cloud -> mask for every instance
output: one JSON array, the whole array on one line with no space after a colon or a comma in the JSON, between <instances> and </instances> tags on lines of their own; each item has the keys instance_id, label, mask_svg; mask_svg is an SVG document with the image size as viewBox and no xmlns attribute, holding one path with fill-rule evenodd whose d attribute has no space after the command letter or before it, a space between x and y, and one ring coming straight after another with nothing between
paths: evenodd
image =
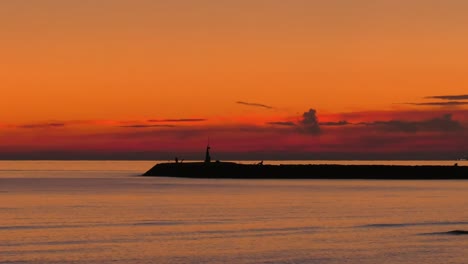
<instances>
[{"instance_id":1,"label":"cloud","mask_svg":"<svg viewBox=\"0 0 468 264\"><path fill-rule=\"evenodd\" d=\"M315 109L311 109L308 111L303 113L302 120L298 121L302 131L307 133L314 134L319 134L321 131L320 127L316 113L317 113Z\"/></svg>"},{"instance_id":2,"label":"cloud","mask_svg":"<svg viewBox=\"0 0 468 264\"><path fill-rule=\"evenodd\" d=\"M455 106L468 105L468 102L456 101L448 101L444 102L433 102L415 103L405 103L408 105L427 106Z\"/></svg>"},{"instance_id":3,"label":"cloud","mask_svg":"<svg viewBox=\"0 0 468 264\"><path fill-rule=\"evenodd\" d=\"M333 122L322 122L318 124L321 126L342 126L348 125L352 124L345 120L341 120L343 121Z\"/></svg>"},{"instance_id":4,"label":"cloud","mask_svg":"<svg viewBox=\"0 0 468 264\"><path fill-rule=\"evenodd\" d=\"M450 100L468 100L468 94L464 95L448 95L432 96L424 97L427 99L433 99Z\"/></svg>"},{"instance_id":5,"label":"cloud","mask_svg":"<svg viewBox=\"0 0 468 264\"><path fill-rule=\"evenodd\" d=\"M267 124L271 125L286 126L295 126L297 125L293 122L288 121L282 122L283 121L279 121L277 122L267 122Z\"/></svg>"},{"instance_id":6,"label":"cloud","mask_svg":"<svg viewBox=\"0 0 468 264\"><path fill-rule=\"evenodd\" d=\"M177 127L173 125L149 125L137 124L135 125L123 125L119 127L126 128L147 128L164 127Z\"/></svg>"},{"instance_id":7,"label":"cloud","mask_svg":"<svg viewBox=\"0 0 468 264\"><path fill-rule=\"evenodd\" d=\"M269 109L274 109L274 107L267 105L258 103L254 103L241 101L238 101L235 103L244 105L248 106L264 108Z\"/></svg>"},{"instance_id":8,"label":"cloud","mask_svg":"<svg viewBox=\"0 0 468 264\"><path fill-rule=\"evenodd\" d=\"M282 126L293 127L298 127L300 131L313 134L317 134L321 132L320 126L344 126L352 124L346 120L344 120L333 122L334 121L326 122L319 122L318 120L317 113L315 109L311 109L304 113L301 120L296 123L291 121L281 121L267 122L268 125Z\"/></svg>"},{"instance_id":9,"label":"cloud","mask_svg":"<svg viewBox=\"0 0 468 264\"><path fill-rule=\"evenodd\" d=\"M65 127L65 124L63 123L44 123L40 124L27 124L18 126L18 128L32 129L39 128L56 128Z\"/></svg>"},{"instance_id":10,"label":"cloud","mask_svg":"<svg viewBox=\"0 0 468 264\"><path fill-rule=\"evenodd\" d=\"M380 121L376 121L369 123L361 123L369 126L376 126L381 128L386 131L397 132L402 132L413 133L422 131L431 132L451 132L463 130L463 127L459 121L453 120L451 114L446 114L441 117L434 118L426 120L418 121L406 121L400 120Z\"/></svg>"},{"instance_id":11,"label":"cloud","mask_svg":"<svg viewBox=\"0 0 468 264\"><path fill-rule=\"evenodd\" d=\"M145 120L121 121L106 122L103 127L98 121L93 129L75 129L76 124L71 121L38 122L33 126L66 123L66 129L8 129L0 130L0 135L11 140L0 142L0 158L43 159L81 158L94 159L138 159L173 158L175 153L186 158L203 159L202 151L205 146L207 137L211 138L215 157L223 160L229 158L260 159L360 159L394 158L399 159L412 158L457 158L467 154L458 152L468 149L468 109L425 111L420 110L360 112L321 115L312 109L299 116L267 120L261 124L256 119L251 123L196 123L185 126L181 123L150 123ZM192 157L184 153L194 153ZM338 125L335 127L327 127L327 125ZM11 125L16 128L21 124Z\"/></svg>"},{"instance_id":12,"label":"cloud","mask_svg":"<svg viewBox=\"0 0 468 264\"><path fill-rule=\"evenodd\" d=\"M464 100L468 100L468 95L441 95L439 96L432 96L424 97L424 99L431 99L444 100L442 101L433 101L416 103L410 102L412 103L403 103L407 105L422 106L455 106L453 107L468 105L468 101L462 101Z\"/></svg>"},{"instance_id":13,"label":"cloud","mask_svg":"<svg viewBox=\"0 0 468 264\"><path fill-rule=\"evenodd\" d=\"M197 118L185 118L181 119L152 119L147 121L150 122L155 123L172 122L202 122L207 121L207 119Z\"/></svg>"}]
</instances>

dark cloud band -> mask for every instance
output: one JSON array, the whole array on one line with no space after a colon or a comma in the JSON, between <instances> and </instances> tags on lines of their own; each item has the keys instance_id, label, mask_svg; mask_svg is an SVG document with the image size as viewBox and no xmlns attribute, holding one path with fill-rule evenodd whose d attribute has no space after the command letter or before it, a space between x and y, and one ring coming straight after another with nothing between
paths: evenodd
<instances>
[{"instance_id":1,"label":"dark cloud band","mask_svg":"<svg viewBox=\"0 0 468 264\"><path fill-rule=\"evenodd\" d=\"M461 123L453 119L451 114L447 114L440 117L426 120L418 121L391 120L389 121L376 121L368 123L361 123L368 126L375 126L385 131L392 132L405 132L409 133L422 132L453 132L463 130L464 128Z\"/></svg>"},{"instance_id":2,"label":"dark cloud band","mask_svg":"<svg viewBox=\"0 0 468 264\"><path fill-rule=\"evenodd\" d=\"M202 122L207 121L207 119L197 118L185 118L181 119L152 119L147 121L149 122L156 123L173 122Z\"/></svg>"},{"instance_id":3,"label":"dark cloud band","mask_svg":"<svg viewBox=\"0 0 468 264\"><path fill-rule=\"evenodd\" d=\"M424 97L427 99L433 99L450 100L468 100L468 94L464 94L466 95L448 95L432 96Z\"/></svg>"},{"instance_id":4,"label":"dark cloud band","mask_svg":"<svg viewBox=\"0 0 468 264\"><path fill-rule=\"evenodd\" d=\"M136 124L138 125L124 125L119 127L126 128L149 128L164 127L168 127L172 128L173 127L177 127L173 125L140 125Z\"/></svg>"},{"instance_id":5,"label":"dark cloud band","mask_svg":"<svg viewBox=\"0 0 468 264\"><path fill-rule=\"evenodd\" d=\"M39 128L56 128L65 127L65 124L63 123L46 123L42 124L28 124L17 126L20 128L30 129Z\"/></svg>"},{"instance_id":6,"label":"dark cloud band","mask_svg":"<svg viewBox=\"0 0 468 264\"><path fill-rule=\"evenodd\" d=\"M295 126L297 125L293 122L284 122L280 121L278 122L269 122L266 124L270 125L285 126Z\"/></svg>"},{"instance_id":7,"label":"dark cloud band","mask_svg":"<svg viewBox=\"0 0 468 264\"><path fill-rule=\"evenodd\" d=\"M343 121L333 122L320 122L319 125L324 126L342 126L348 125L352 124L345 120L341 120Z\"/></svg>"},{"instance_id":8,"label":"dark cloud band","mask_svg":"<svg viewBox=\"0 0 468 264\"><path fill-rule=\"evenodd\" d=\"M415 103L405 103L409 105L424 106L457 106L468 105L468 102L456 101L447 101L445 102L433 102Z\"/></svg>"}]
</instances>

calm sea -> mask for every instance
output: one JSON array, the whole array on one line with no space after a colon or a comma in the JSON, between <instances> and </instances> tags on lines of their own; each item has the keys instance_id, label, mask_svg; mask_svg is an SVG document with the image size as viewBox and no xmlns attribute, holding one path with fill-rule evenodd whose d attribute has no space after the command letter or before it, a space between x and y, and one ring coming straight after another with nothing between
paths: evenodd
<instances>
[{"instance_id":1,"label":"calm sea","mask_svg":"<svg viewBox=\"0 0 468 264\"><path fill-rule=\"evenodd\" d=\"M95 162L87 161L65 162L1 161L0 166L0 263L468 263L468 235L455 235L447 232L455 230L468 230L468 181L383 181L343 180L223 180L160 178L145 178L137 176L151 167L155 162ZM399 164L422 164L422 162L391 162ZM454 164L450 161L431 164ZM468 165L466 161L458 165Z\"/></svg>"}]
</instances>

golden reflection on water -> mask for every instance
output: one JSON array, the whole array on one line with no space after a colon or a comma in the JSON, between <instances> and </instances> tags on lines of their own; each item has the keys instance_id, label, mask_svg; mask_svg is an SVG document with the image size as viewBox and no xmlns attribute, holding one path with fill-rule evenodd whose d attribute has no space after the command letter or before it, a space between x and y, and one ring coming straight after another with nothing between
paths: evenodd
<instances>
[{"instance_id":1,"label":"golden reflection on water","mask_svg":"<svg viewBox=\"0 0 468 264\"><path fill-rule=\"evenodd\" d=\"M67 171L67 164L61 163L61 171L18 171L12 174L8 170L0 171L0 262L41 263L216 263L376 263L464 263L467 256L468 236L432 234L459 229L468 230L468 181L420 181L302 180L210 180L135 177L142 163L127 163L111 164L113 171L106 167L100 170L95 165L82 164L83 170Z\"/></svg>"}]
</instances>

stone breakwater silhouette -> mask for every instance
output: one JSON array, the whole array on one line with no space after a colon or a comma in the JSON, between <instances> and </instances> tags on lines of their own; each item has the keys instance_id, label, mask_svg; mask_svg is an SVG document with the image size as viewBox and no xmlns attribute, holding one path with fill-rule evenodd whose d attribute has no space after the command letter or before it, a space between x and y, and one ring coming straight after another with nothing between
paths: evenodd
<instances>
[{"instance_id":1,"label":"stone breakwater silhouette","mask_svg":"<svg viewBox=\"0 0 468 264\"><path fill-rule=\"evenodd\" d=\"M224 162L193 162L189 163L161 163L156 165L142 176L178 177L195 178L260 179L384 179L407 180L449 180L468 179L468 167L458 166L410 166L376 165L267 165L257 164L253 165Z\"/></svg>"},{"instance_id":2,"label":"stone breakwater silhouette","mask_svg":"<svg viewBox=\"0 0 468 264\"><path fill-rule=\"evenodd\" d=\"M230 162L211 162L210 145L207 145L204 162L200 162L182 163L176 156L175 163L165 163L157 164L142 176L179 177L191 178L248 179L372 179L419 180L445 180L468 179L468 167L458 166L457 162L452 166L413 166L391 165L264 165L263 161L256 164L242 164Z\"/></svg>"}]
</instances>

